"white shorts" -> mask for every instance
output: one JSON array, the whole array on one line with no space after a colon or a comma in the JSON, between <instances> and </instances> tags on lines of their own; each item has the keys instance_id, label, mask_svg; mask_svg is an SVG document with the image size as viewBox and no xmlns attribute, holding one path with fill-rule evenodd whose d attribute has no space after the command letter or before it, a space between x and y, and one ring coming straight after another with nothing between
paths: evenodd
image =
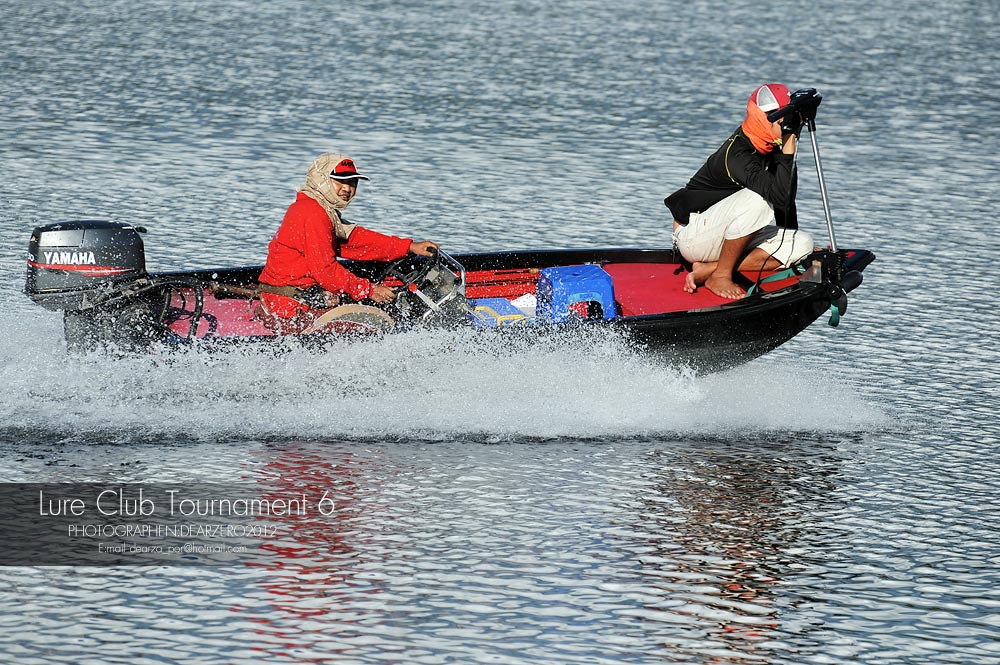
<instances>
[{"instance_id":1,"label":"white shorts","mask_svg":"<svg viewBox=\"0 0 1000 665\"><path fill-rule=\"evenodd\" d=\"M720 201L701 213L691 213L689 223L676 229L673 235L674 242L684 258L690 262L709 262L718 261L724 241L752 235L747 249L760 248L787 267L809 254L813 249L813 240L810 235L802 231L776 227L773 207L758 194L748 189L743 189Z\"/></svg>"}]
</instances>

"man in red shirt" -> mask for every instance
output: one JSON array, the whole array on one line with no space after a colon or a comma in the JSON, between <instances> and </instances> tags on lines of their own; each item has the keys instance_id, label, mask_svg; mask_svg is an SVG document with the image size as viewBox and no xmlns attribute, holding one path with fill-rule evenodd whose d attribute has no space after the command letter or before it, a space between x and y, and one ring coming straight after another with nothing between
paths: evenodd
<instances>
[{"instance_id":1,"label":"man in red shirt","mask_svg":"<svg viewBox=\"0 0 1000 665\"><path fill-rule=\"evenodd\" d=\"M300 332L310 325L319 312L293 297L267 291L266 286L293 287L303 290L318 286L323 289L331 308L344 296L355 301L367 299L380 304L390 303L395 295L393 290L354 274L340 264L337 257L359 260L394 261L409 253L428 257L439 245L429 241L416 242L410 239L381 234L343 220L341 212L355 196L359 180L370 179L358 172L352 159L338 153L325 153L315 160L308 171L305 184L287 211L280 227L270 243L267 260L259 279L263 286L261 321L280 332Z\"/></svg>"}]
</instances>

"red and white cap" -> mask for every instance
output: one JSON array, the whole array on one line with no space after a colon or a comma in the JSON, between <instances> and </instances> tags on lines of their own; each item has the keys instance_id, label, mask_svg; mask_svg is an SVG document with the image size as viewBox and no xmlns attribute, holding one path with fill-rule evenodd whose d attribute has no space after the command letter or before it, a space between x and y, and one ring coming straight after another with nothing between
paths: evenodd
<instances>
[{"instance_id":1,"label":"red and white cap","mask_svg":"<svg viewBox=\"0 0 1000 665\"><path fill-rule=\"evenodd\" d=\"M356 168L354 161L350 158L345 156L335 165L333 170L329 175L330 178L340 181L345 181L355 179L359 179L370 180L370 178L359 173Z\"/></svg>"},{"instance_id":2,"label":"red and white cap","mask_svg":"<svg viewBox=\"0 0 1000 665\"><path fill-rule=\"evenodd\" d=\"M760 86L751 94L750 101L756 104L762 111L767 112L774 111L787 105L790 101L790 97L788 89L785 85L777 83L769 83Z\"/></svg>"}]
</instances>

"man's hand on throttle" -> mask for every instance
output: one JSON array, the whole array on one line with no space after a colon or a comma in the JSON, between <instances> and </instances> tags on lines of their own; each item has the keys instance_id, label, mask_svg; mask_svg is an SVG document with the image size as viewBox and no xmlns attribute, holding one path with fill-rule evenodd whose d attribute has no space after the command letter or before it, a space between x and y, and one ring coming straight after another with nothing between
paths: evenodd
<instances>
[{"instance_id":1,"label":"man's hand on throttle","mask_svg":"<svg viewBox=\"0 0 1000 665\"><path fill-rule=\"evenodd\" d=\"M421 241L419 242L412 242L409 251L411 253L420 256L429 256L434 252L436 252L439 248L439 244L429 241Z\"/></svg>"},{"instance_id":2,"label":"man's hand on throttle","mask_svg":"<svg viewBox=\"0 0 1000 665\"><path fill-rule=\"evenodd\" d=\"M380 304L385 304L391 302L395 297L395 292L393 289L381 284L373 285L373 287L368 299Z\"/></svg>"}]
</instances>

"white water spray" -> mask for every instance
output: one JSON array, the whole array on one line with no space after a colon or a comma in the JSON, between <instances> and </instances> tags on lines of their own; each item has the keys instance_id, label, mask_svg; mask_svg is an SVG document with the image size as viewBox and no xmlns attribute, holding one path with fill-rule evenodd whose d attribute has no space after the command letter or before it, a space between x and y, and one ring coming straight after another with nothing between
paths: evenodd
<instances>
[{"instance_id":1,"label":"white water spray","mask_svg":"<svg viewBox=\"0 0 1000 665\"><path fill-rule=\"evenodd\" d=\"M7 340L0 369L0 418L8 432L29 431L33 436L79 441L108 440L312 438L439 439L514 440L524 438L625 439L650 436L728 436L761 431L850 431L884 426L887 417L835 382L817 382L807 374L766 359L727 373L700 377L683 368L673 367L637 352L624 337L603 332L527 340L470 331L421 331L334 343L322 353L293 348L278 354L236 350L219 354L186 353L135 357L79 356L65 353L58 319L47 313L26 313L15 319L0 319L0 329Z\"/></svg>"}]
</instances>

